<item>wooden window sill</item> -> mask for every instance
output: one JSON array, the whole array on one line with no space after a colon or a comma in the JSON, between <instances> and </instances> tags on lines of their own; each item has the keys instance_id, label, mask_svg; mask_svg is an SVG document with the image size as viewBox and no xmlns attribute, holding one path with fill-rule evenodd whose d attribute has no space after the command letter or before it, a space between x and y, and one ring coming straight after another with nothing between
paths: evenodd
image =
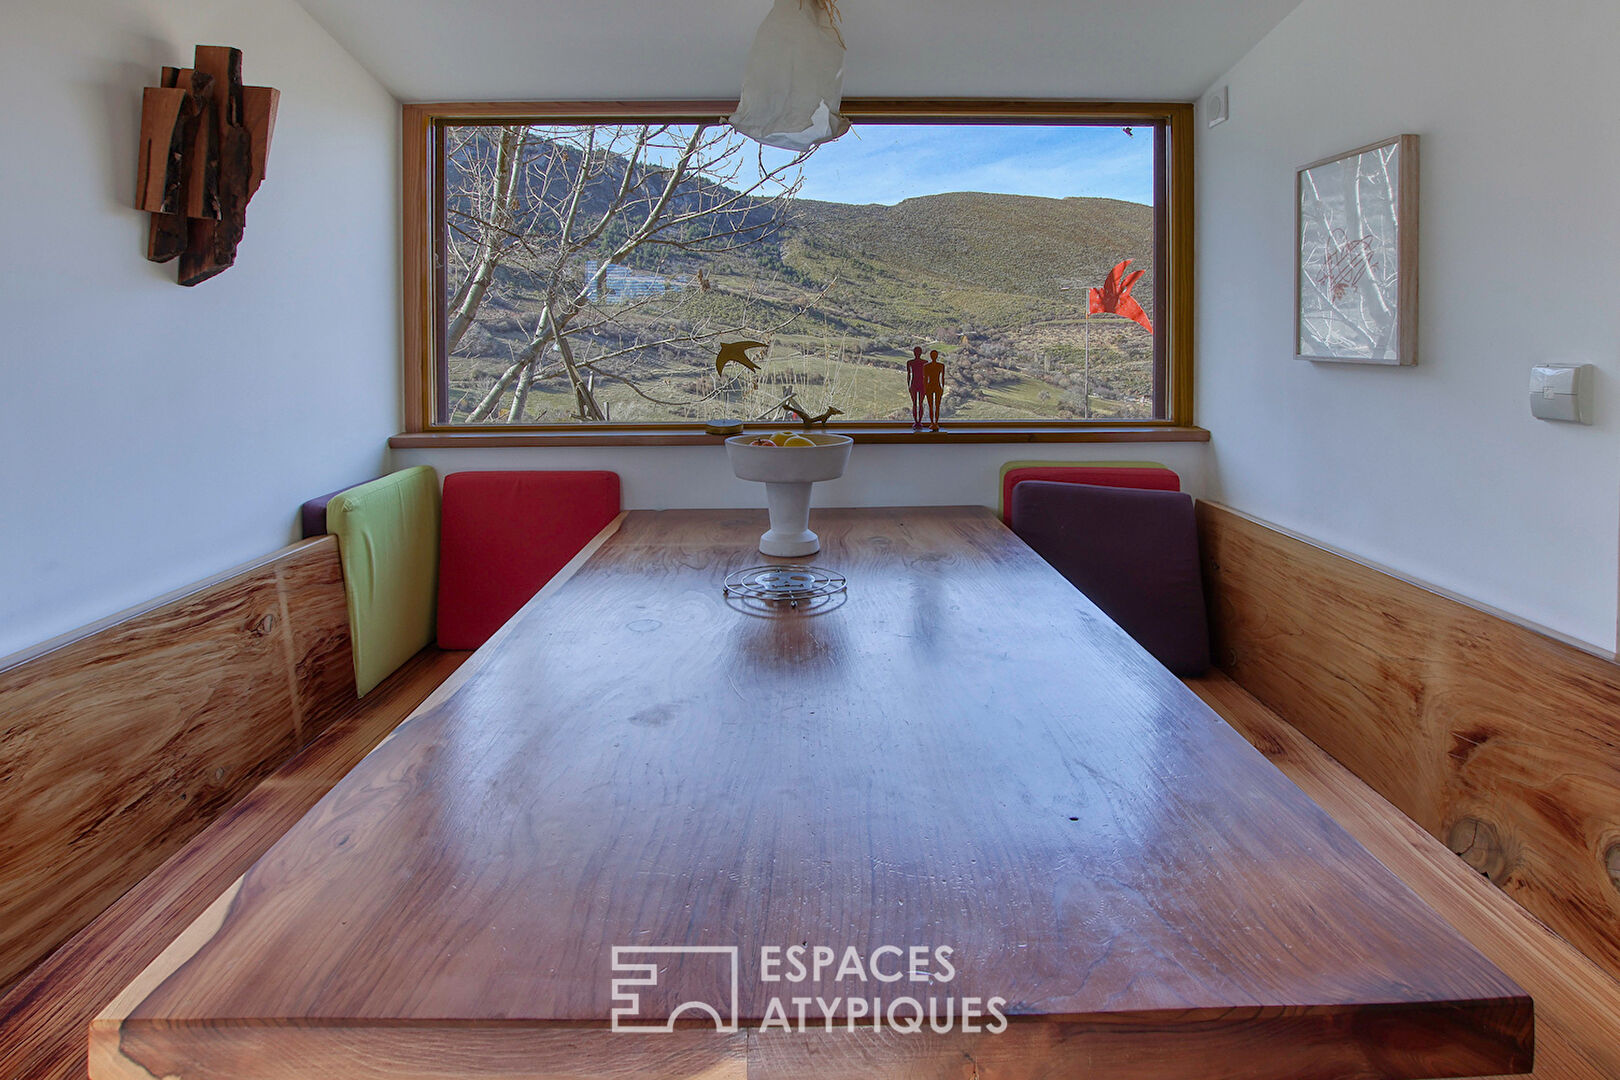
<instances>
[{"instance_id":1,"label":"wooden window sill","mask_svg":"<svg viewBox=\"0 0 1620 1080\"><path fill-rule=\"evenodd\" d=\"M952 429L936 433L905 430L872 430L828 429L851 436L859 444L1065 443L1141 442L1145 443L1208 442L1211 434L1205 429L1193 426L1099 426L989 427ZM404 433L391 437L388 444L395 449L486 448L528 446L634 446L719 445L725 439L698 431L661 429L527 430L506 431L485 429ZM797 425L782 425L783 430L794 430Z\"/></svg>"}]
</instances>

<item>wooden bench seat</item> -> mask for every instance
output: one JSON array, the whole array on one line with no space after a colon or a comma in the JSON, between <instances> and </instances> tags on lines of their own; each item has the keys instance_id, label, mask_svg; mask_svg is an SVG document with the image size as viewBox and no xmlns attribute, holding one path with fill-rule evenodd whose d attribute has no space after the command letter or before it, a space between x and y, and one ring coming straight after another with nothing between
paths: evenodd
<instances>
[{"instance_id":1,"label":"wooden bench seat","mask_svg":"<svg viewBox=\"0 0 1620 1080\"><path fill-rule=\"evenodd\" d=\"M1620 683L1620 664L1218 505L1200 502L1198 512L1215 665L1602 968L1620 980Z\"/></svg>"},{"instance_id":2,"label":"wooden bench seat","mask_svg":"<svg viewBox=\"0 0 1620 1080\"><path fill-rule=\"evenodd\" d=\"M1614 1080L1620 1076L1620 982L1551 930L1346 768L1222 673L1186 681L1189 686L1471 943L1533 996L1536 1016L1536 1069L1531 1075L1539 1080Z\"/></svg>"},{"instance_id":3,"label":"wooden bench seat","mask_svg":"<svg viewBox=\"0 0 1620 1080\"><path fill-rule=\"evenodd\" d=\"M318 736L86 926L21 978L0 1000L0 1076L12 1080L82 1080L86 1075L87 1030L91 1019L119 994L160 952L364 756L437 689L442 687L470 653L425 649L365 697L332 718Z\"/></svg>"},{"instance_id":4,"label":"wooden bench seat","mask_svg":"<svg viewBox=\"0 0 1620 1080\"><path fill-rule=\"evenodd\" d=\"M426 647L362 698L356 697L337 541L323 536L288 548L0 664L0 714L11 706L7 735L41 747L16 773L31 781L15 795L0 788L0 821L34 815L25 852L38 872L0 861L0 896L18 910L48 902L52 889L74 889L75 905L42 922L56 936L44 943L0 932L0 1080L85 1080L89 1023L185 929L368 753L413 713L448 697L476 665L468 652ZM110 776L122 782L146 814L130 814L119 804L80 810L54 802L40 810L26 805L27 795L65 779L86 788ZM212 747L269 730L233 776L191 745ZM541 593L560 588L619 525L616 518L552 578ZM82 762L83 746L116 746L121 738L151 748L107 764ZM155 773L180 792L164 801L140 797ZM109 865L87 885L72 872L53 880L50 868ZM40 850L61 853L55 865Z\"/></svg>"}]
</instances>

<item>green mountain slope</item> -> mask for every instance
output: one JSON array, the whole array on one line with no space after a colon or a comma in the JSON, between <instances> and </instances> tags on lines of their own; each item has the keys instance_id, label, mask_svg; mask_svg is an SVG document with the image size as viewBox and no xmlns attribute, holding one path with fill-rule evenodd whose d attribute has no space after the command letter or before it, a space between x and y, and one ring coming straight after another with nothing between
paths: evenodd
<instances>
[{"instance_id":1,"label":"green mountain slope","mask_svg":"<svg viewBox=\"0 0 1620 1080\"><path fill-rule=\"evenodd\" d=\"M1128 257L1148 272L1134 293L1151 313L1153 214L1151 207L1113 200L1077 198L1057 199L966 192L916 198L893 205L849 205L803 201L794 206L782 235L782 262L808 282L839 281L829 299L835 313L844 321L876 333L890 332L940 336L941 326L998 330L1084 315L1085 288L1100 284L1111 266Z\"/></svg>"},{"instance_id":2,"label":"green mountain slope","mask_svg":"<svg viewBox=\"0 0 1620 1080\"><path fill-rule=\"evenodd\" d=\"M964 192L909 199L893 206L834 204L804 200L793 206L788 233L790 241L816 245L828 251L882 263L895 270L975 286L983 290L1060 299L1060 285L1100 283L1109 266L1131 256L1144 263L1151 254L1154 216L1150 207L1116 200L1081 198L1053 199L1013 195ZM1152 284L1145 278L1138 291Z\"/></svg>"}]
</instances>

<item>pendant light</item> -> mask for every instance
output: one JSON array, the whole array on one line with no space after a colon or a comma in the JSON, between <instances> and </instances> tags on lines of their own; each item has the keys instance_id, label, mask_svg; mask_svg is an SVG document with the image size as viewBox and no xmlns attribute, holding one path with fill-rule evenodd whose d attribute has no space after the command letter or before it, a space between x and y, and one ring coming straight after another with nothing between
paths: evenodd
<instances>
[{"instance_id":1,"label":"pendant light","mask_svg":"<svg viewBox=\"0 0 1620 1080\"><path fill-rule=\"evenodd\" d=\"M840 17L835 0L777 0L759 28L748 57L739 107L729 119L735 130L766 145L800 152L842 136L849 128L849 121L840 114L845 46L837 25Z\"/></svg>"}]
</instances>

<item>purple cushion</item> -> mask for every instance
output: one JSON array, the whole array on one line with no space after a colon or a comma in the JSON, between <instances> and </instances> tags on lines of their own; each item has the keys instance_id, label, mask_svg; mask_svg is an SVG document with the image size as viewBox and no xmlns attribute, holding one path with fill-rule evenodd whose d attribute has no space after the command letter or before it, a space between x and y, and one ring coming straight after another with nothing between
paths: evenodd
<instances>
[{"instance_id":1,"label":"purple cushion","mask_svg":"<svg viewBox=\"0 0 1620 1080\"><path fill-rule=\"evenodd\" d=\"M1186 677L1204 673L1210 665L1210 649L1192 497L1179 492L1139 490L1044 481L1024 481L1013 489L1010 526L1012 530L1172 672Z\"/></svg>"},{"instance_id":2,"label":"purple cushion","mask_svg":"<svg viewBox=\"0 0 1620 1080\"><path fill-rule=\"evenodd\" d=\"M327 534L326 515L326 508L331 499L355 486L354 485L319 496L303 503L300 509L301 532L304 539Z\"/></svg>"}]
</instances>

